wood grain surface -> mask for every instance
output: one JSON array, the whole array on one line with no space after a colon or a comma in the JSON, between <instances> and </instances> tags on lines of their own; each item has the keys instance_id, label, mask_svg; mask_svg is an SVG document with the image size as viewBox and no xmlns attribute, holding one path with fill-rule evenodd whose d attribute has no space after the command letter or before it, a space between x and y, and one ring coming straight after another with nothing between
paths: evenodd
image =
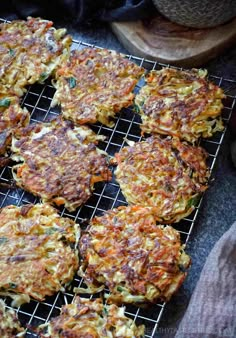
<instances>
[{"instance_id":1,"label":"wood grain surface","mask_svg":"<svg viewBox=\"0 0 236 338\"><path fill-rule=\"evenodd\" d=\"M151 19L147 20L132 22L113 22L111 25L113 31L124 46L130 53L147 59L154 60L164 63L172 64L185 67L191 67L200 66L221 53L227 48L236 43L236 18L227 23L214 28L202 29L197 29L185 27L171 22L159 15Z\"/></svg>"}]
</instances>

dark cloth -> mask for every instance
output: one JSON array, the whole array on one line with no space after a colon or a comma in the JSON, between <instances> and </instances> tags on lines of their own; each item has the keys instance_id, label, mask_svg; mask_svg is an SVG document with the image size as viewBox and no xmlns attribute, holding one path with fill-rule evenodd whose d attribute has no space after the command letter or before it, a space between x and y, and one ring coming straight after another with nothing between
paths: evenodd
<instances>
[{"instance_id":1,"label":"dark cloth","mask_svg":"<svg viewBox=\"0 0 236 338\"><path fill-rule=\"evenodd\" d=\"M234 109L230 120L229 123L229 128L231 135L232 139L231 146L231 156L233 163L236 169L236 109Z\"/></svg>"},{"instance_id":2,"label":"dark cloth","mask_svg":"<svg viewBox=\"0 0 236 338\"><path fill-rule=\"evenodd\" d=\"M50 18L53 20L54 17L66 19L71 19L71 21L75 23L84 22L90 22L95 20L108 21L121 21L136 20L147 17L155 13L155 8L151 0L117 0L111 1L103 0L33 0L29 1L25 0L10 0L8 1L4 1L3 5L1 4L2 9L10 10L16 13L19 17L24 19L28 16L40 16L44 18Z\"/></svg>"},{"instance_id":3,"label":"dark cloth","mask_svg":"<svg viewBox=\"0 0 236 338\"><path fill-rule=\"evenodd\" d=\"M214 246L207 259L196 287L190 301L189 305L176 334L174 338L211 338L236 337L236 221Z\"/></svg>"}]
</instances>

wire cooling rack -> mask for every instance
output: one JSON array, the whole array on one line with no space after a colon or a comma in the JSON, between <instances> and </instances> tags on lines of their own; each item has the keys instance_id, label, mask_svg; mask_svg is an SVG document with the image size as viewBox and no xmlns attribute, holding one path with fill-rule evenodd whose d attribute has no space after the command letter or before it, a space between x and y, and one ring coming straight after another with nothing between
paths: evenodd
<instances>
[{"instance_id":1,"label":"wire cooling rack","mask_svg":"<svg viewBox=\"0 0 236 338\"><path fill-rule=\"evenodd\" d=\"M125 139L136 141L141 140L140 125L141 120L139 116L135 114L132 107L123 110L115 119L115 125L112 129L100 124L93 125L93 129L98 133L107 137L105 141L100 143L100 148L104 149L111 157L125 145ZM24 326L30 327L45 323L53 317L59 315L61 306L74 300L73 287L83 286L83 282L79 277L75 277L70 289L67 289L65 293L60 292L53 296L48 298L43 302L32 301L16 309L19 319ZM77 209L76 212L70 213L65 209L60 210L62 216L68 217L79 223L83 223L84 219L90 219L96 215L100 215L105 211L121 205L127 205L117 182L113 179L110 183L97 183L93 196L89 199L85 205ZM55 90L49 81L43 85L37 83L29 88L22 101L22 106L26 107L31 114L31 122L45 121L54 117L60 113L59 109L50 107ZM22 190L11 185L12 181L11 166L8 166L0 170L0 208L11 204L20 206L20 205L39 202L39 200L29 193ZM158 337L158 325L166 303L159 303L145 308L140 308L130 305L126 306L126 315L134 320L138 324L144 324L146 328L145 337ZM236 97L236 82L220 77L210 75L209 79L224 89L227 97L224 101L223 118L226 128L235 105ZM204 147L209 153L208 164L212 172L226 131L226 129L222 132L217 133L214 137L200 142L200 145ZM197 218L202 199L195 211L189 216L173 226L180 232L183 244L187 242ZM128 58L132 61L148 70L157 69L170 66L128 55ZM94 46L74 39L72 49L80 49ZM26 337L37 337L29 328L26 333ZM10 307L10 299L5 299L8 307ZM137 92L142 85L141 81L136 88Z\"/></svg>"}]
</instances>

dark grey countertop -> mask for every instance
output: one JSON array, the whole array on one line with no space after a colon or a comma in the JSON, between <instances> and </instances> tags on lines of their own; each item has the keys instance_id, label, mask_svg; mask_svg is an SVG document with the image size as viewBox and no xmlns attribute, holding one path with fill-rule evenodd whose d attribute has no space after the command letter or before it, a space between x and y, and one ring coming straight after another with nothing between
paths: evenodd
<instances>
[{"instance_id":1,"label":"dark grey countertop","mask_svg":"<svg viewBox=\"0 0 236 338\"><path fill-rule=\"evenodd\" d=\"M214 244L236 219L236 169L233 165L230 155L230 145L232 138L228 129L219 154L213 174L214 180L204 196L202 205L195 225L187 246L186 250L192 258L192 265L187 278L184 284L178 292L167 305L162 316L159 327L157 337L173 337L177 326L184 313L197 282L206 258ZM121 52L126 52L112 32L108 24L99 23L95 23L88 26L80 26L72 27L69 22L55 22L55 26L66 26L74 38L78 40L103 47L114 49ZM225 51L223 55L202 66L207 68L211 74L230 79L236 80L236 41L235 46ZM9 19L15 19L16 17L7 13L3 13L1 17ZM235 90L234 95L236 95L236 84L233 90Z\"/></svg>"}]
</instances>

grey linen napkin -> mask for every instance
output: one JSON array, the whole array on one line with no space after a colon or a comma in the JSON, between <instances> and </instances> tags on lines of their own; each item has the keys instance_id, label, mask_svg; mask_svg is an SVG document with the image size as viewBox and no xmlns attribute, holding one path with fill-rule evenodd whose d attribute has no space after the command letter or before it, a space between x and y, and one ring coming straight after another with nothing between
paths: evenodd
<instances>
[{"instance_id":1,"label":"grey linen napkin","mask_svg":"<svg viewBox=\"0 0 236 338\"><path fill-rule=\"evenodd\" d=\"M209 338L236 337L236 221L231 227L219 240L215 245L209 255L204 266L186 312L182 320L174 338Z\"/></svg>"}]
</instances>

